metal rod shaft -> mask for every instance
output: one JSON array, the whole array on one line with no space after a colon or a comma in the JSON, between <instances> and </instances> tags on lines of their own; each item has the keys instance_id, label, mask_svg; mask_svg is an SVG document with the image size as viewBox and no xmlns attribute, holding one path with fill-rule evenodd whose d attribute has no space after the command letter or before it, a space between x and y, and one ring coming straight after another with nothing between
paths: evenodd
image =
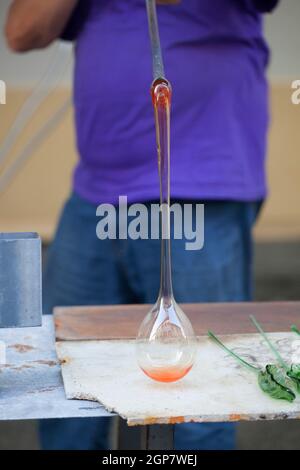
<instances>
[{"instance_id":1,"label":"metal rod shaft","mask_svg":"<svg viewBox=\"0 0 300 470\"><path fill-rule=\"evenodd\" d=\"M162 425L150 425L142 426L141 433L141 450L174 450L174 425L168 425L164 424Z\"/></svg>"},{"instance_id":2,"label":"metal rod shaft","mask_svg":"<svg viewBox=\"0 0 300 470\"><path fill-rule=\"evenodd\" d=\"M162 56L160 40L156 8L156 0L146 0L146 3L148 19L149 30L151 45L152 56L153 70L153 74L154 80L165 77L164 70L163 60Z\"/></svg>"}]
</instances>

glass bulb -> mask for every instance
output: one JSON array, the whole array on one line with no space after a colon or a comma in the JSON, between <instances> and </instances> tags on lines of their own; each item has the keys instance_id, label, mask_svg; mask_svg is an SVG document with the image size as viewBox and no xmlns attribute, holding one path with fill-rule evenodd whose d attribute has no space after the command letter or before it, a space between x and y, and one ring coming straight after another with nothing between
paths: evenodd
<instances>
[{"instance_id":1,"label":"glass bulb","mask_svg":"<svg viewBox=\"0 0 300 470\"><path fill-rule=\"evenodd\" d=\"M155 380L163 382L174 382L185 376L193 366L196 350L196 340L191 323L174 299L172 286L171 263L170 230L170 111L172 91L170 83L165 78L159 78L154 81L151 89L152 101L154 108L160 184L161 222L162 231L161 242L161 274L160 289L157 301L142 323L139 330L136 343L137 359L139 365L145 374Z\"/></svg>"},{"instance_id":2,"label":"glass bulb","mask_svg":"<svg viewBox=\"0 0 300 470\"><path fill-rule=\"evenodd\" d=\"M168 299L160 297L143 321L139 330L136 343L137 359L139 366L145 374L156 381L167 382L173 382L178 380L185 376L191 369L194 362L196 350L196 338L191 323L173 297Z\"/></svg>"}]
</instances>

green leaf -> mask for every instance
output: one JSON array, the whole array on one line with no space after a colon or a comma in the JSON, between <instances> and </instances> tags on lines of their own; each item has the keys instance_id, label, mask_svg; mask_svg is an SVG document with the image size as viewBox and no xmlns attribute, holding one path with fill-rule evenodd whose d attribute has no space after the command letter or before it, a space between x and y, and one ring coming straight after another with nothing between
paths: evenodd
<instances>
[{"instance_id":1,"label":"green leaf","mask_svg":"<svg viewBox=\"0 0 300 470\"><path fill-rule=\"evenodd\" d=\"M263 370L247 362L233 351L223 344L219 338L210 331L208 331L208 336L222 348L239 362L257 374L258 378L258 383L262 391L273 398L286 400L292 402L296 397L291 388L294 383L291 378L287 377L285 368L274 365L267 365L265 369Z\"/></svg>"},{"instance_id":2,"label":"green leaf","mask_svg":"<svg viewBox=\"0 0 300 470\"><path fill-rule=\"evenodd\" d=\"M291 327L291 331L295 332L296 334L300 335L300 331L297 327L296 325L292 325Z\"/></svg>"},{"instance_id":3,"label":"green leaf","mask_svg":"<svg viewBox=\"0 0 300 470\"><path fill-rule=\"evenodd\" d=\"M296 386L298 392L300 393L300 364L292 364L290 368L286 373L289 378L291 378Z\"/></svg>"},{"instance_id":4,"label":"green leaf","mask_svg":"<svg viewBox=\"0 0 300 470\"><path fill-rule=\"evenodd\" d=\"M297 385L293 379L288 376L286 370L281 367L277 365L270 364L266 366L266 370L271 374L276 381L277 382L284 387L291 389L292 389Z\"/></svg>"},{"instance_id":5,"label":"green leaf","mask_svg":"<svg viewBox=\"0 0 300 470\"><path fill-rule=\"evenodd\" d=\"M266 334L263 330L261 326L253 315L250 315L250 318L253 323L266 342L269 347L280 364L284 369L288 370L288 366L286 362L283 359L281 355L269 339Z\"/></svg>"},{"instance_id":6,"label":"green leaf","mask_svg":"<svg viewBox=\"0 0 300 470\"><path fill-rule=\"evenodd\" d=\"M281 399L286 400L290 402L294 401L296 397L294 393L290 388L285 385L286 381L282 376L286 374L282 374L278 371L281 369L276 366L267 365L264 371L262 369L258 375L258 383L262 391L267 394L271 397L275 399Z\"/></svg>"},{"instance_id":7,"label":"green leaf","mask_svg":"<svg viewBox=\"0 0 300 470\"><path fill-rule=\"evenodd\" d=\"M290 371L289 371L293 376L294 377L300 380L300 364L292 364L290 368Z\"/></svg>"},{"instance_id":8,"label":"green leaf","mask_svg":"<svg viewBox=\"0 0 300 470\"><path fill-rule=\"evenodd\" d=\"M212 331L208 331L208 336L222 348L243 365L249 369L257 373L260 371L260 368L254 366L246 361L238 355L233 351L231 350L221 342L221 341Z\"/></svg>"},{"instance_id":9,"label":"green leaf","mask_svg":"<svg viewBox=\"0 0 300 470\"><path fill-rule=\"evenodd\" d=\"M281 355L269 339L258 322L253 315L250 315L250 318L256 327L267 343L274 355L278 360L280 364L282 369L284 369L286 374L286 378L292 380L292 388L295 387L297 392L300 393L300 365L296 364L289 366L283 359ZM292 325L291 329L296 328L295 325ZM282 379L280 382L283 384ZM272 371L275 372L275 370Z\"/></svg>"}]
</instances>

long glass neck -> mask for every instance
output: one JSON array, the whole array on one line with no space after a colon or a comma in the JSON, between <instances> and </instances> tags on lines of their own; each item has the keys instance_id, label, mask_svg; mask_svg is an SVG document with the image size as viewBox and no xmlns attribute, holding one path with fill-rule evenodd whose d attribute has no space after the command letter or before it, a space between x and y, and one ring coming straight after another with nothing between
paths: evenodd
<instances>
[{"instance_id":1,"label":"long glass neck","mask_svg":"<svg viewBox=\"0 0 300 470\"><path fill-rule=\"evenodd\" d=\"M160 213L161 227L161 280L159 297L164 299L168 304L173 296L172 284L171 263L170 232L170 115L171 93L171 86L167 81L159 79L154 82L152 89L152 95L155 114L156 134L158 157L158 163L160 182L160 199L161 209Z\"/></svg>"}]
</instances>

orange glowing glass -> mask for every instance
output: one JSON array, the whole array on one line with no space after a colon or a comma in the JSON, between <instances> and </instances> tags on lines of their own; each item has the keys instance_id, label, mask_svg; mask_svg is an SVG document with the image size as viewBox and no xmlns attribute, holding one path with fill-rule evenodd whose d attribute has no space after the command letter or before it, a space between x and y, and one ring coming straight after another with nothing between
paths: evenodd
<instances>
[{"instance_id":1,"label":"orange glowing glass","mask_svg":"<svg viewBox=\"0 0 300 470\"><path fill-rule=\"evenodd\" d=\"M153 82L151 90L155 116L156 134L160 183L161 221L161 284L157 302L146 316L141 325L138 334L136 344L137 360L140 367L147 376L154 380L162 382L174 382L185 376L191 369L194 363L196 350L196 338L190 321L176 302L173 295L171 268L170 227L170 111L172 90L170 83L164 79L158 79Z\"/></svg>"}]
</instances>

